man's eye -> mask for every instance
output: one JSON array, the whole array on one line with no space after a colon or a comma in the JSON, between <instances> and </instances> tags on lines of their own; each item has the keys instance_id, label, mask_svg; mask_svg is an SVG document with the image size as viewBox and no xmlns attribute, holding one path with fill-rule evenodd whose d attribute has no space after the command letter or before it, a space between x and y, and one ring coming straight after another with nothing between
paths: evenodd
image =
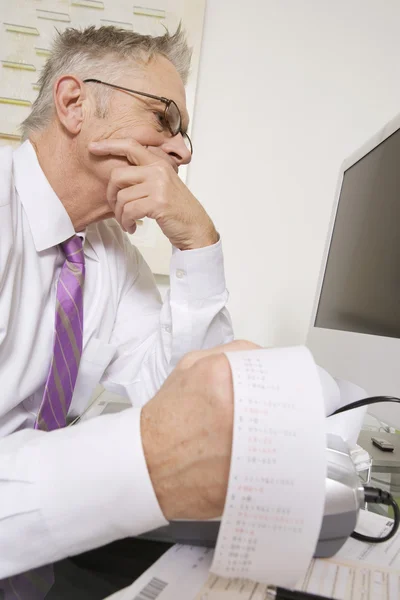
<instances>
[{"instance_id":1,"label":"man's eye","mask_svg":"<svg viewBox=\"0 0 400 600\"><path fill-rule=\"evenodd\" d=\"M159 125L164 129L167 127L167 124L163 113L158 113L158 111L155 115Z\"/></svg>"}]
</instances>

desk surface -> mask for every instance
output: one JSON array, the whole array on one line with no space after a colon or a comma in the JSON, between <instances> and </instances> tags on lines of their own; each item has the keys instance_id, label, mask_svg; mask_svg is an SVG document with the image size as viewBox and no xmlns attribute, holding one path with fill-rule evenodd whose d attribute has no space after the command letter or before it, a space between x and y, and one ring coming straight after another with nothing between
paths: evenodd
<instances>
[{"instance_id":1,"label":"desk surface","mask_svg":"<svg viewBox=\"0 0 400 600\"><path fill-rule=\"evenodd\" d=\"M365 430L360 433L358 440L358 444L368 452L372 458L374 471L383 469L388 472L400 469L400 435L396 434L391 434L383 432L367 431ZM373 445L371 439L373 437L382 438L392 443L394 447L394 452L385 452Z\"/></svg>"}]
</instances>

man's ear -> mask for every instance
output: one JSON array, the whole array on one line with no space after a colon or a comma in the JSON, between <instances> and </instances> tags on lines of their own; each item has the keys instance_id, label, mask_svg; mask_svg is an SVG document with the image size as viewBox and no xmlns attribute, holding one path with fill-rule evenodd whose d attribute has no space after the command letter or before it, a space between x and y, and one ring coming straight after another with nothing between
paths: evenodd
<instances>
[{"instance_id":1,"label":"man's ear","mask_svg":"<svg viewBox=\"0 0 400 600\"><path fill-rule=\"evenodd\" d=\"M55 83L53 92L55 107L59 120L69 133L77 135L80 131L82 126L84 114L83 103L86 97L84 86L82 81L78 78L72 75L66 75L59 78Z\"/></svg>"}]
</instances>

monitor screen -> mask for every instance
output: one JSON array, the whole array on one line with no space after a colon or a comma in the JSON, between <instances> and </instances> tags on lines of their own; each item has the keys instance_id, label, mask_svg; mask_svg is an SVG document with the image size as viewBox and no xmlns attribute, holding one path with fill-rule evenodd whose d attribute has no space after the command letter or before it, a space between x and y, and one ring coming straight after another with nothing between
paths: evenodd
<instances>
[{"instance_id":1,"label":"monitor screen","mask_svg":"<svg viewBox=\"0 0 400 600\"><path fill-rule=\"evenodd\" d=\"M345 172L341 189L337 212L315 322L315 327L400 338L400 128Z\"/></svg>"}]
</instances>

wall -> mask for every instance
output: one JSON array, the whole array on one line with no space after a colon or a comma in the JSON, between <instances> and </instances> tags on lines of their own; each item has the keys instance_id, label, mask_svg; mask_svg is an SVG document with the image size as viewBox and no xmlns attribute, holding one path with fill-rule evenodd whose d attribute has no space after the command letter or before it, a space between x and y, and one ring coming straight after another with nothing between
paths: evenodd
<instances>
[{"instance_id":1,"label":"wall","mask_svg":"<svg viewBox=\"0 0 400 600\"><path fill-rule=\"evenodd\" d=\"M228 286L231 294L230 307L237 337L246 337L265 345L303 343L307 333L317 280L330 217L338 169L342 160L400 110L400 37L398 30L400 3L395 0L291 0L246 0L208 0L193 133L195 151L193 162L189 169L188 184L214 219L223 238Z\"/></svg>"}]
</instances>

